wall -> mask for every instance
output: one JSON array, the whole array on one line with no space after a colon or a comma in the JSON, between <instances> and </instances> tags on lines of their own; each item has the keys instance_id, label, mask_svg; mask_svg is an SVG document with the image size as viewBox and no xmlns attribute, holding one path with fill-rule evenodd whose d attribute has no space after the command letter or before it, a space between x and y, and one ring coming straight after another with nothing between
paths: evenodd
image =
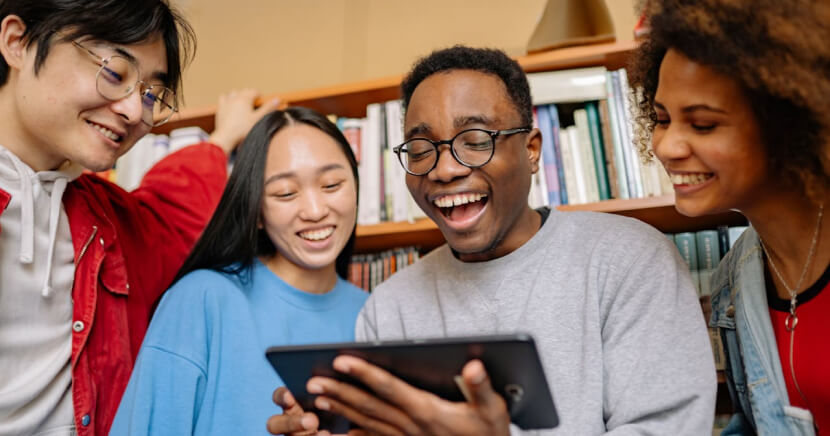
<instances>
[{"instance_id":1,"label":"wall","mask_svg":"<svg viewBox=\"0 0 830 436\"><path fill-rule=\"evenodd\" d=\"M521 55L545 4L545 0L418 0L173 0L196 30L198 45L196 58L185 73L185 107L196 107L213 104L220 92L237 87L255 87L265 95L288 91L314 88L405 73L415 59L437 48L459 43L500 48L512 55ZM634 21L634 0L606 0L619 40L630 40Z\"/></svg>"}]
</instances>

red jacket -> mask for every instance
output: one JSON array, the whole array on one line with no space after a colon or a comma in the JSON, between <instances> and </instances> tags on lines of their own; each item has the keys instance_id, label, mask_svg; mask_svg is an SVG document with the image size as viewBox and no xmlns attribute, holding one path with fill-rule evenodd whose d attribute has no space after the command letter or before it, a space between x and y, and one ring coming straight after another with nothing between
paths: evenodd
<instances>
[{"instance_id":1,"label":"red jacket","mask_svg":"<svg viewBox=\"0 0 830 436\"><path fill-rule=\"evenodd\" d=\"M180 150L157 163L145 176L140 187L130 193L94 175L83 175L68 185L63 197L63 203L69 222L75 253L75 270L73 290L72 363L72 392L76 426L78 436L107 434L126 386L149 322L154 304L167 288L215 209L227 179L226 158L221 148L211 144L201 144ZM0 189L0 206L8 195Z\"/></svg>"}]
</instances>

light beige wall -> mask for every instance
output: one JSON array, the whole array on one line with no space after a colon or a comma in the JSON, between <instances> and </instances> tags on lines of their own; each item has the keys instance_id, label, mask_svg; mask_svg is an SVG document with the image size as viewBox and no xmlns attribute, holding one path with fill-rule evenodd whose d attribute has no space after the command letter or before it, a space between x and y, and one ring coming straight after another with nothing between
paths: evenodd
<instances>
[{"instance_id":1,"label":"light beige wall","mask_svg":"<svg viewBox=\"0 0 830 436\"><path fill-rule=\"evenodd\" d=\"M544 0L266 0L173 0L194 26L198 40L196 58L185 74L185 102L187 107L198 107L213 103L222 91L237 87L254 87L267 94L320 87L405 73L414 60L434 49L458 43L501 48L511 55L521 55L545 4ZM619 40L630 40L634 21L634 0L606 0Z\"/></svg>"}]
</instances>

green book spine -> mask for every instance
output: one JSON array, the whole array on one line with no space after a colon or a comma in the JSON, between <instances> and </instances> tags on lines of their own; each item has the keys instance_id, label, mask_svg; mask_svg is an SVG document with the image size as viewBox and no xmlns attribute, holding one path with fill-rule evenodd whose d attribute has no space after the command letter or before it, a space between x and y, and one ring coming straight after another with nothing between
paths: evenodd
<instances>
[{"instance_id":1,"label":"green book spine","mask_svg":"<svg viewBox=\"0 0 830 436\"><path fill-rule=\"evenodd\" d=\"M599 195L601 200L607 200L611 198L608 176L606 169L606 160L604 152L604 147L597 102L593 101L586 103L586 108L591 144L593 151Z\"/></svg>"},{"instance_id":2,"label":"green book spine","mask_svg":"<svg viewBox=\"0 0 830 436\"><path fill-rule=\"evenodd\" d=\"M696 243L698 263L700 279L700 296L710 296L712 292L710 284L711 277L720 260L719 246L718 241L718 232L714 230L705 230L696 233Z\"/></svg>"},{"instance_id":3,"label":"green book spine","mask_svg":"<svg viewBox=\"0 0 830 436\"><path fill-rule=\"evenodd\" d=\"M695 234L690 232L689 232L675 234L675 243L680 252L681 256L688 265L693 284L699 295L700 293L700 281L697 257L697 252Z\"/></svg>"}]
</instances>

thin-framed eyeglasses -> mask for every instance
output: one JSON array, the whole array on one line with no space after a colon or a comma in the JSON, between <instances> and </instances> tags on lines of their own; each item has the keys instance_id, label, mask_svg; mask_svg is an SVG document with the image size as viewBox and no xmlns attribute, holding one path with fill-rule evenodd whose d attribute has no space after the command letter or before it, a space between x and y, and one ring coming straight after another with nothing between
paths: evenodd
<instances>
[{"instance_id":1,"label":"thin-framed eyeglasses","mask_svg":"<svg viewBox=\"0 0 830 436\"><path fill-rule=\"evenodd\" d=\"M494 155L496 138L500 136L507 136L519 133L526 133L531 131L531 127L521 127L503 130L492 130L475 128L463 130L450 139L437 141L424 138L413 138L397 146L393 150L397 155L400 163L406 172L412 175L421 176L430 172L437 164L439 156L439 146L446 144L450 146L451 153L457 162L469 168L479 168L488 163Z\"/></svg>"},{"instance_id":2,"label":"thin-framed eyeglasses","mask_svg":"<svg viewBox=\"0 0 830 436\"><path fill-rule=\"evenodd\" d=\"M101 96L111 101L118 101L130 95L134 90L138 89L141 99L143 109L142 114L142 122L153 127L165 124L177 110L175 92L165 86L149 84L139 79L140 73L138 66L131 60L118 54L104 58L98 55L77 41L71 41L75 46L95 59L100 66L96 74L96 88Z\"/></svg>"}]
</instances>

